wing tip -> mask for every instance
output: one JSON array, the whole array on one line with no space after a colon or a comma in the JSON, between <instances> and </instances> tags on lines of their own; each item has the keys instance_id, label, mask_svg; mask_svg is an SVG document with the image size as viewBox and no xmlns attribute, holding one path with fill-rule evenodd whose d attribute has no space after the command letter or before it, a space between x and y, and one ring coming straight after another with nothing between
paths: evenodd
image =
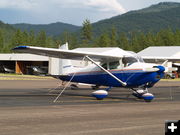
<instances>
[{"instance_id":1,"label":"wing tip","mask_svg":"<svg viewBox=\"0 0 180 135\"><path fill-rule=\"evenodd\" d=\"M18 46L12 49L13 50L20 50L30 48L27 46Z\"/></svg>"}]
</instances>

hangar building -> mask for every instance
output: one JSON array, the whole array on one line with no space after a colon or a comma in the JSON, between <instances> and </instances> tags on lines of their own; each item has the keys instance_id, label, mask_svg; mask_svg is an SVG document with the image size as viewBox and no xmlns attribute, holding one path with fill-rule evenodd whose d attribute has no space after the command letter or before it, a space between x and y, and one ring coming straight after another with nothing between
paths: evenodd
<instances>
[{"instance_id":1,"label":"hangar building","mask_svg":"<svg viewBox=\"0 0 180 135\"><path fill-rule=\"evenodd\" d=\"M38 67L43 68L46 72L47 73L54 75L60 74L59 73L59 71L57 67L60 63L59 63L58 59L54 58L50 58L46 56L35 55L33 54L19 53L21 54L15 53L11 53L13 54L0 54L0 73L1 71L2 65L4 69L5 68L9 69L14 70L15 73L22 74L33 74L32 72L32 68L34 71L34 67ZM161 63L166 60L162 59L160 60L156 58L160 58L164 57L174 59L173 62L168 62L168 65L166 66L170 67L175 66L173 67L178 67L178 72L180 77L180 46L154 46L155 47L151 46L153 47L149 47L139 52L138 55L144 58L146 62L152 62ZM73 50L79 51L83 51L100 53L108 51L115 49L117 49L117 47L111 47L113 48L107 47L103 48L77 48ZM74 61L73 59L72 64L74 66L85 66L89 64L87 61Z\"/></svg>"},{"instance_id":2,"label":"hangar building","mask_svg":"<svg viewBox=\"0 0 180 135\"><path fill-rule=\"evenodd\" d=\"M14 72L18 74L31 74L32 71L30 70L34 67L47 67L48 65L49 58L45 56L36 55L32 54L18 53L13 53L11 54L0 54L0 71L3 72Z\"/></svg>"},{"instance_id":3,"label":"hangar building","mask_svg":"<svg viewBox=\"0 0 180 135\"><path fill-rule=\"evenodd\" d=\"M0 72L6 72L3 70L7 70L7 72L10 72L20 74L34 74L33 71L43 69L43 73L45 72L53 75L57 75L60 74L59 67L58 69L59 64L61 64L57 58L51 58L46 56L42 56L33 54L21 53L13 53L11 54L0 54ZM117 47L111 47L113 48L107 47L103 48L77 48L73 50L79 51L83 51L100 53L114 49L117 49ZM80 61L72 60L72 65L75 66L81 67L86 66L91 63L82 60ZM41 70L40 72L42 72ZM40 69L37 69L38 68Z\"/></svg>"},{"instance_id":4,"label":"hangar building","mask_svg":"<svg viewBox=\"0 0 180 135\"><path fill-rule=\"evenodd\" d=\"M139 52L138 55L142 57L146 62L153 62L161 64L166 60L164 59L170 59L170 60L167 64L168 67L177 67L178 69L177 73L180 78L180 46L152 46L150 47L149 47Z\"/></svg>"}]
</instances>

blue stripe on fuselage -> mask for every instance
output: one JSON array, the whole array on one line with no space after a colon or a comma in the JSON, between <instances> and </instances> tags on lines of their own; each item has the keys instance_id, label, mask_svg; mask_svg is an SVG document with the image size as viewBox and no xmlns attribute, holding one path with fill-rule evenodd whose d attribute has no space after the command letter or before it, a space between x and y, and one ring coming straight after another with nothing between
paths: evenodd
<instances>
[{"instance_id":1,"label":"blue stripe on fuselage","mask_svg":"<svg viewBox=\"0 0 180 135\"><path fill-rule=\"evenodd\" d=\"M120 79L128 84L126 87L137 87L141 85L145 84L149 82L149 83L153 84L157 82L162 78L164 74L163 73L153 72L145 72L141 70L120 70L111 71L111 73ZM73 82L78 82L82 83L95 84L107 86L120 87L122 86L119 82L106 73L102 71L98 71L96 72L90 72L76 73L73 78L72 81ZM59 77L60 79L65 81L69 81L73 75L74 74L72 74L65 76L61 76ZM161 78L157 78L158 75Z\"/></svg>"}]
</instances>

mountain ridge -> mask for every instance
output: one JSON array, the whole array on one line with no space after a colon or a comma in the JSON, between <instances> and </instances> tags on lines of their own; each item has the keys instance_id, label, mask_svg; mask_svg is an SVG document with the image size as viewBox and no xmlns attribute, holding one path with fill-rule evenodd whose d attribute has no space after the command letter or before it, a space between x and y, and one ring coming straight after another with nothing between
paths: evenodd
<instances>
[{"instance_id":1,"label":"mountain ridge","mask_svg":"<svg viewBox=\"0 0 180 135\"><path fill-rule=\"evenodd\" d=\"M180 3L175 3L169 2L167 3L161 3L154 5L150 6L150 7L139 10L131 11L124 14L120 15L107 19L102 20L95 23L93 23L94 34L95 33L97 33L97 35L101 33L105 30L110 30L113 25L117 30L118 33L122 32L126 32L126 33L134 31L148 32L149 31L155 31L155 32L165 28L169 27L173 29L180 28L180 18ZM168 8L160 8L163 6L166 7L170 7ZM105 28L107 29L102 29Z\"/></svg>"},{"instance_id":2,"label":"mountain ridge","mask_svg":"<svg viewBox=\"0 0 180 135\"><path fill-rule=\"evenodd\" d=\"M152 5L148 7L141 9L127 12L127 13L120 15L115 16L110 18L101 20L92 24L93 32L95 37L102 33L110 31L112 28L112 26L116 28L118 34L119 33L123 32L127 33L134 32L134 31L139 32L150 32L148 31L156 32L162 29L168 28L168 27L174 30L178 28L180 28L180 3L176 2L160 2L160 3ZM65 31L69 31L67 32L75 33L73 32L80 34L81 30L79 30L83 27L70 24L59 22L55 22L57 23L45 24L24 24L26 23L18 24L13 24L12 26L19 29L24 30L31 31L29 30L34 30L35 32L36 33L42 30L46 32L48 36L58 36L64 32Z\"/></svg>"},{"instance_id":3,"label":"mountain ridge","mask_svg":"<svg viewBox=\"0 0 180 135\"><path fill-rule=\"evenodd\" d=\"M37 33L42 30L44 30L48 36L57 36L65 31L74 32L80 29L80 26L78 26L66 23L58 22L54 23L46 24L29 24L25 23L13 24L12 25L14 28L23 30L24 32L24 30L29 31L33 30L36 34Z\"/></svg>"}]
</instances>

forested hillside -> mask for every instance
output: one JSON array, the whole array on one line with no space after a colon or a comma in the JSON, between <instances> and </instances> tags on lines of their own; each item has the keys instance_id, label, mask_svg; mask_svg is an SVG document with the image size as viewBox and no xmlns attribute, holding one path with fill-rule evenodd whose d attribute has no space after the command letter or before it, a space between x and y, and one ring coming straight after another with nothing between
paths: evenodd
<instances>
[{"instance_id":1,"label":"forested hillside","mask_svg":"<svg viewBox=\"0 0 180 135\"><path fill-rule=\"evenodd\" d=\"M150 7L139 10L127 12L127 13L113 17L109 19L102 20L98 22L92 24L93 28L94 37L98 36L98 35L108 31L113 27L111 26L115 27L118 33L123 32L127 32L125 33L136 31L147 32L151 31L153 32L157 32L168 27L169 27L174 30L178 28L180 28L180 3L168 2L163 2L158 4L150 6ZM25 30L29 32L31 30L32 30L36 33L37 33L42 30L45 31L48 36L56 36L56 37L63 33L64 31L73 32L78 32L75 34L79 34L81 31L80 32L81 27L69 24L57 22L58 23L46 24L38 24L40 25L32 24L13 24L13 28L14 27L23 31Z\"/></svg>"},{"instance_id":2,"label":"forested hillside","mask_svg":"<svg viewBox=\"0 0 180 135\"><path fill-rule=\"evenodd\" d=\"M15 32L15 27L14 29L11 25L3 23L4 22L0 21L0 52L7 52L4 50L8 50L9 49L9 45L11 41L8 39L12 39L10 38L12 37L14 32Z\"/></svg>"},{"instance_id":3,"label":"forested hillside","mask_svg":"<svg viewBox=\"0 0 180 135\"><path fill-rule=\"evenodd\" d=\"M147 8L140 10L135 11L131 11L122 15L116 16L109 19L103 20L93 24L93 33L94 31L95 35L98 35L106 31L108 31L114 26L119 34L121 32L126 32L126 33L135 31L144 32L149 32L149 31L153 32L157 32L161 30L162 29L170 28L174 30L178 28L180 28L180 3L167 2L163 2L156 5L153 5Z\"/></svg>"},{"instance_id":4,"label":"forested hillside","mask_svg":"<svg viewBox=\"0 0 180 135\"><path fill-rule=\"evenodd\" d=\"M83 23L81 28L79 27L74 29L61 31L61 34L56 33L55 35L54 31L58 31L58 29L61 29L57 23L52 24L51 23L52 27L48 27L44 26L37 29L31 29L28 24L23 24L20 29L15 28L8 24L0 22L0 52L3 53L12 52L11 49L12 48L19 45L26 45L48 47L53 47L57 48L61 44L68 42L71 49L79 47L119 47L124 49L133 51L137 52L149 46L180 46L180 8L179 3L159 3L159 4L140 10L128 12L128 13L95 23L91 24L90 20L85 20ZM46 32L47 30L52 32L51 34ZM75 31L79 28L79 32Z\"/></svg>"},{"instance_id":5,"label":"forested hillside","mask_svg":"<svg viewBox=\"0 0 180 135\"><path fill-rule=\"evenodd\" d=\"M34 45L45 46L45 45L53 47L55 46L55 41L50 37L48 37L44 31L41 31L36 34L35 35L34 31L26 32L28 31L22 31L18 29L16 29L10 25L8 24L6 24L1 21L0 24L0 52L3 53L11 52L11 49L16 46L19 45Z\"/></svg>"},{"instance_id":6,"label":"forested hillside","mask_svg":"<svg viewBox=\"0 0 180 135\"><path fill-rule=\"evenodd\" d=\"M19 29L23 31L28 31L29 33L32 29L35 33L37 33L43 30L44 31L45 31L48 36L58 36L64 32L64 31L73 32L74 32L80 29L82 27L78 26L77 26L69 24L58 22L54 23L48 24L24 24L26 23L14 24L12 25L14 28Z\"/></svg>"},{"instance_id":7,"label":"forested hillside","mask_svg":"<svg viewBox=\"0 0 180 135\"><path fill-rule=\"evenodd\" d=\"M11 31L11 32L15 31L15 27L14 29L11 25L3 23L4 22L0 21L0 29L2 30Z\"/></svg>"}]
</instances>

